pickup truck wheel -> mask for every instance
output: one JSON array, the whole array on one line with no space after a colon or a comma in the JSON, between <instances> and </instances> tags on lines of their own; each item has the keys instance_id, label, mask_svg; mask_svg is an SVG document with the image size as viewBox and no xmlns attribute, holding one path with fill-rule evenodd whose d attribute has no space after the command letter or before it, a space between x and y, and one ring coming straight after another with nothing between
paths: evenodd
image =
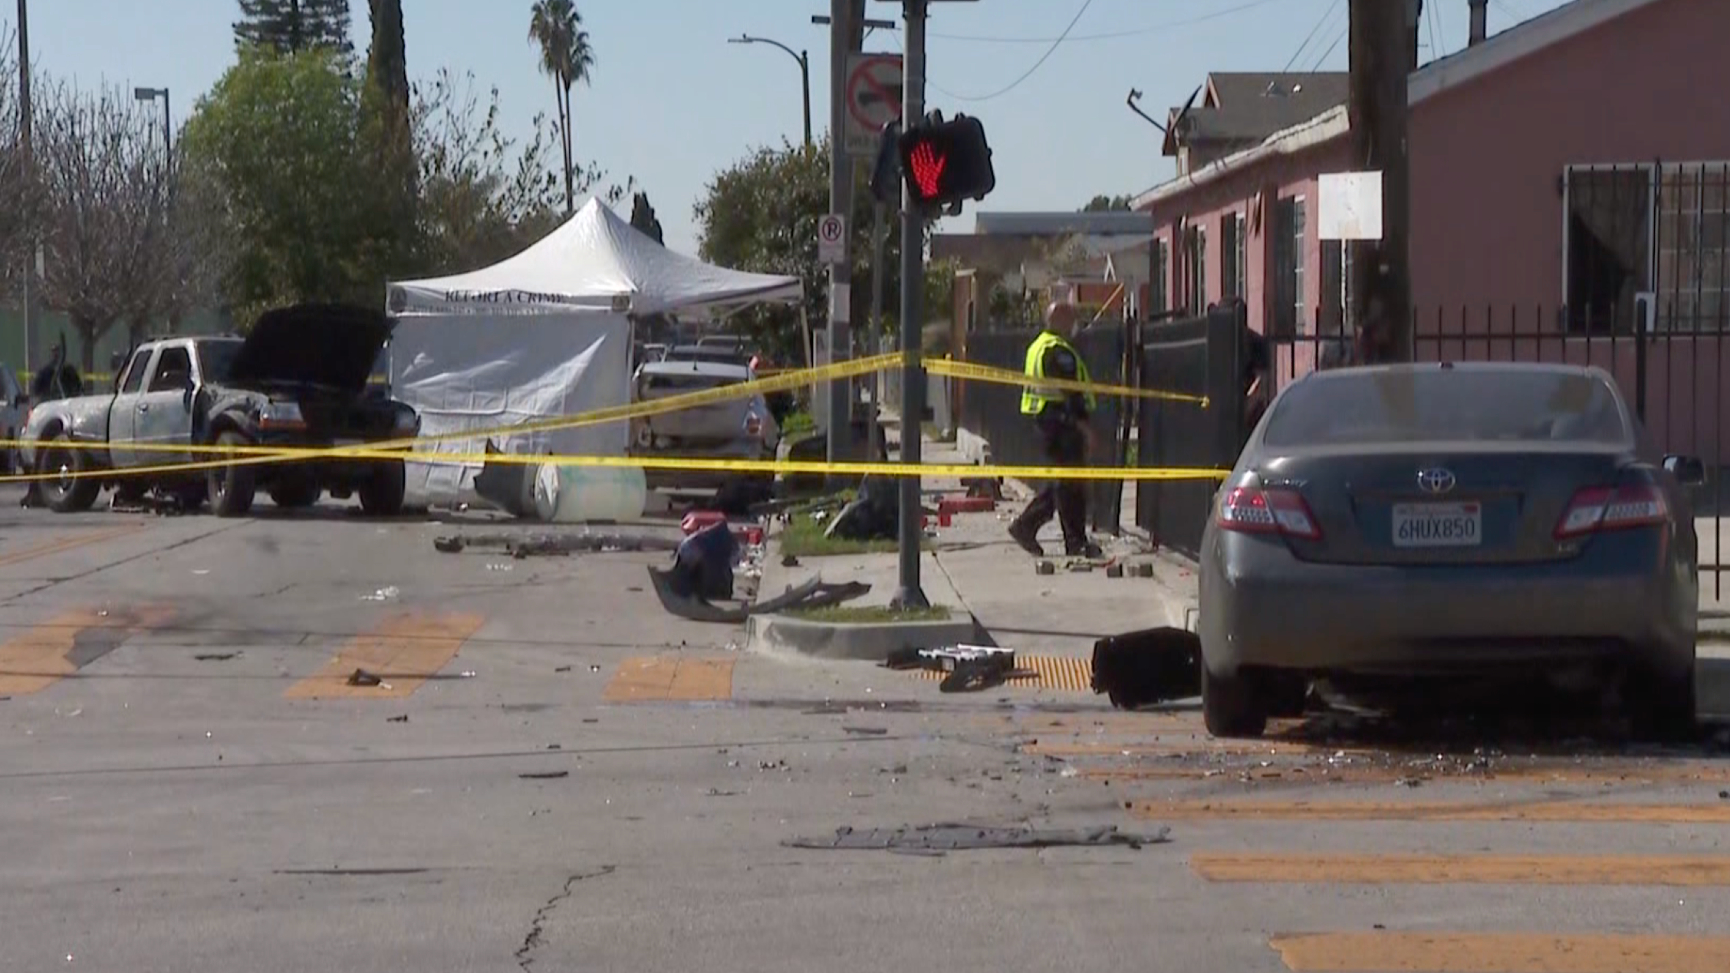
<instances>
[{"instance_id":1,"label":"pickup truck wheel","mask_svg":"<svg viewBox=\"0 0 1730 973\"><path fill-rule=\"evenodd\" d=\"M403 509L406 495L406 477L404 464L398 461L381 464L373 476L362 484L358 491L361 507L365 513L375 516L388 517L400 515Z\"/></svg>"},{"instance_id":2,"label":"pickup truck wheel","mask_svg":"<svg viewBox=\"0 0 1730 973\"><path fill-rule=\"evenodd\" d=\"M251 509L256 494L255 471L251 466L232 465L210 469L208 476L208 499L212 510L218 517L237 517L246 515ZM225 430L218 435L214 443L218 447L235 447L251 445L246 437L234 430Z\"/></svg>"},{"instance_id":3,"label":"pickup truck wheel","mask_svg":"<svg viewBox=\"0 0 1730 973\"><path fill-rule=\"evenodd\" d=\"M70 513L86 511L93 506L101 490L101 481L93 476L73 476L95 470L90 450L70 448L62 444L70 442L65 433L58 433L44 446L38 450L38 474L60 474L56 479L41 481L41 492L49 507L57 513Z\"/></svg>"},{"instance_id":4,"label":"pickup truck wheel","mask_svg":"<svg viewBox=\"0 0 1730 973\"><path fill-rule=\"evenodd\" d=\"M290 479L277 483L269 489L269 496L276 506L289 509L310 507L316 504L321 497L322 491L316 480L304 479Z\"/></svg>"}]
</instances>

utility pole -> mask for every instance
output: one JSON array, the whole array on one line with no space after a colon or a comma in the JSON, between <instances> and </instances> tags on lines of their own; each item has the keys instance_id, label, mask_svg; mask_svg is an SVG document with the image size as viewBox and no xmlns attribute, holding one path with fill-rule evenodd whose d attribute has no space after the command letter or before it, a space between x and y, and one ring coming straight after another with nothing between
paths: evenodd
<instances>
[{"instance_id":1,"label":"utility pole","mask_svg":"<svg viewBox=\"0 0 1730 973\"><path fill-rule=\"evenodd\" d=\"M25 179L35 179L35 166L33 150L33 116L27 10L28 0L17 0L17 24L20 79L19 83L20 105L20 142ZM25 272L23 278L23 317L25 369L33 368L32 354L37 323L34 314L34 277L37 269L39 228L31 213L26 237Z\"/></svg>"},{"instance_id":2,"label":"utility pole","mask_svg":"<svg viewBox=\"0 0 1730 973\"><path fill-rule=\"evenodd\" d=\"M1407 134L1409 72L1415 67L1409 32L1422 0L1349 0L1349 125L1354 167L1364 171L1381 171L1383 229L1381 240L1355 243L1351 282L1359 362L1367 363L1410 362L1413 352L1413 322L1409 260L1410 185Z\"/></svg>"},{"instance_id":3,"label":"utility pole","mask_svg":"<svg viewBox=\"0 0 1730 973\"><path fill-rule=\"evenodd\" d=\"M864 0L831 0L830 21L831 48L830 149L831 182L830 213L841 215L845 221L841 260L830 264L828 349L832 364L850 359L852 339L850 327L851 285L851 250L854 167L845 145L847 64L851 52L863 43ZM852 381L832 379L828 384L827 448L831 463L854 459L852 428ZM831 484L840 482L839 478L830 476Z\"/></svg>"},{"instance_id":4,"label":"utility pole","mask_svg":"<svg viewBox=\"0 0 1730 973\"><path fill-rule=\"evenodd\" d=\"M925 378L922 364L923 216L911 190L902 182L900 332L903 358L901 383L900 462L916 468L922 463L922 421L925 403ZM891 606L905 609L930 607L920 583L922 527L921 477L901 476L899 483L899 579ZM904 0L905 34L902 123L907 128L917 124L924 114L926 23L929 0Z\"/></svg>"}]
</instances>

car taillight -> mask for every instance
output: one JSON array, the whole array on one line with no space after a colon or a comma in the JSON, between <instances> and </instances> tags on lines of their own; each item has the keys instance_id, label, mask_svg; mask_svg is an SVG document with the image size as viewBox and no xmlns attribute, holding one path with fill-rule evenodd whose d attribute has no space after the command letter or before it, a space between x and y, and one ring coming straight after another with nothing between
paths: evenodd
<instances>
[{"instance_id":1,"label":"car taillight","mask_svg":"<svg viewBox=\"0 0 1730 973\"><path fill-rule=\"evenodd\" d=\"M760 437L763 432L763 422L761 417L755 414L751 414L746 417L744 429L747 436L752 437Z\"/></svg>"},{"instance_id":2,"label":"car taillight","mask_svg":"<svg viewBox=\"0 0 1730 973\"><path fill-rule=\"evenodd\" d=\"M1668 507L1660 490L1648 483L1618 487L1592 487L1579 490L1573 497L1555 528L1554 539L1563 540L1603 531L1649 526L1664 523L1668 517Z\"/></svg>"},{"instance_id":3,"label":"car taillight","mask_svg":"<svg viewBox=\"0 0 1730 973\"><path fill-rule=\"evenodd\" d=\"M1277 533L1310 540L1319 540L1323 536L1320 526L1301 495L1294 490L1274 488L1265 490L1238 486L1227 491L1219 506L1216 523L1223 529L1249 533Z\"/></svg>"}]
</instances>

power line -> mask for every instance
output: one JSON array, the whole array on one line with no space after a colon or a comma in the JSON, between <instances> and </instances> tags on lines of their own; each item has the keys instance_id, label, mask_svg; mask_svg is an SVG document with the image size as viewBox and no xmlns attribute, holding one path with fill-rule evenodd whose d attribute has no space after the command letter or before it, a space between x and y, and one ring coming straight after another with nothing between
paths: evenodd
<instances>
[{"instance_id":1,"label":"power line","mask_svg":"<svg viewBox=\"0 0 1730 973\"><path fill-rule=\"evenodd\" d=\"M927 80L927 86L933 88L946 96L960 101L975 102L987 101L1008 93L1032 76L1049 58L1064 41L1077 23L1092 4L1093 0L1084 0L1077 12L1061 35L1052 41L1044 54L1016 79L1003 88L985 95L975 96L961 95L938 88Z\"/></svg>"},{"instance_id":2,"label":"power line","mask_svg":"<svg viewBox=\"0 0 1730 973\"><path fill-rule=\"evenodd\" d=\"M1059 40L1070 43L1115 40L1163 32L1171 29L1196 25L1271 4L1276 0L1251 0L1235 6L1214 11L1210 13L1160 24L1109 32L1077 35L1072 34L1062 38L1040 37L1010 37L952 34L932 32L927 34L928 38L979 43L1018 44L1050 44ZM900 33L900 28L895 28L896 33Z\"/></svg>"},{"instance_id":3,"label":"power line","mask_svg":"<svg viewBox=\"0 0 1730 973\"><path fill-rule=\"evenodd\" d=\"M1338 46L1349 34L1349 29L1339 31L1332 42L1315 61L1310 68L1310 73L1320 72L1322 65Z\"/></svg>"},{"instance_id":4,"label":"power line","mask_svg":"<svg viewBox=\"0 0 1730 973\"><path fill-rule=\"evenodd\" d=\"M1339 8L1341 0L1335 0L1324 13L1321 19L1317 22L1279 73L1283 74L1288 73L1326 23L1332 19L1333 15Z\"/></svg>"}]
</instances>

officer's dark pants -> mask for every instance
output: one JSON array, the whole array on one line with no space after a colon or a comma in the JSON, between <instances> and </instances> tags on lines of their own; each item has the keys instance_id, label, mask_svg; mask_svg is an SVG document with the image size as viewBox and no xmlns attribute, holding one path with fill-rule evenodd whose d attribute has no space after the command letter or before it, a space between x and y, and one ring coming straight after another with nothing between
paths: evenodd
<instances>
[{"instance_id":1,"label":"officer's dark pants","mask_svg":"<svg viewBox=\"0 0 1730 973\"><path fill-rule=\"evenodd\" d=\"M1017 527L1032 536L1056 515L1061 525L1067 555L1082 554L1088 542L1086 531L1086 483L1079 480L1048 481L1018 519ZM1081 467L1086 465L1086 442L1079 426L1059 409L1048 407L1036 419L1045 455L1051 465L1059 467Z\"/></svg>"}]
</instances>

